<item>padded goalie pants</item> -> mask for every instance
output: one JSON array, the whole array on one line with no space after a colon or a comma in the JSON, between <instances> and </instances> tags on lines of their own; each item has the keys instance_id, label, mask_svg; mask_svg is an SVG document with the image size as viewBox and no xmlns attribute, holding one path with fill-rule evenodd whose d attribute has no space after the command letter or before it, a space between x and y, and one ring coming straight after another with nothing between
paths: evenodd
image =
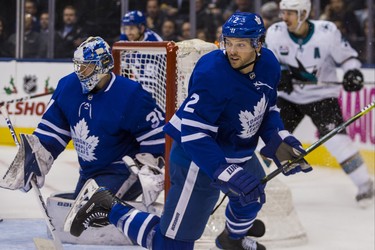
<instances>
[{"instance_id":1,"label":"padded goalie pants","mask_svg":"<svg viewBox=\"0 0 375 250\"><path fill-rule=\"evenodd\" d=\"M171 186L166 201L160 223L160 228L162 233L169 238L184 241L195 241L199 239L203 233L209 217L217 202L221 191L211 185L212 180L204 172L199 169L197 165L188 158L181 147L176 143L174 143L171 150L170 159L170 172ZM243 215L246 214L248 220L254 219L261 208L260 203L256 202L250 204L244 207L240 206L239 202L234 202L231 206L237 207L240 214L239 217L244 219ZM242 167L258 177L260 179L264 177L265 173L257 158L255 156L242 166ZM224 214L219 216L225 216Z\"/></svg>"}]
</instances>

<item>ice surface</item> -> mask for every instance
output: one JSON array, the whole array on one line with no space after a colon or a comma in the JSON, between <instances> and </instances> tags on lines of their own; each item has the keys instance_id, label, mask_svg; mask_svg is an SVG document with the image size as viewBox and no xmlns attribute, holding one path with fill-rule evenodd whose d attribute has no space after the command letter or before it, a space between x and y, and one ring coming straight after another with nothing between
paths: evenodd
<instances>
[{"instance_id":1,"label":"ice surface","mask_svg":"<svg viewBox=\"0 0 375 250\"><path fill-rule=\"evenodd\" d=\"M284 248L271 248L279 250L329 250L375 250L374 238L375 232L375 216L374 203L366 209L362 209L357 206L354 198L357 190L346 175L341 170L316 167L311 173L285 177L277 176L291 188L295 206L301 222L307 232L309 242L303 246ZM0 249L11 250L35 249L33 242L33 237L47 238L47 230L35 196L32 191L28 193L0 189L0 218L5 219L0 224ZM45 186L41 190L45 200L51 193L74 190L78 175L78 167L75 151L67 150L60 155L46 178ZM16 147L0 146L0 175L2 176L16 154ZM132 246L91 246L64 244L65 249L141 249L143 248Z\"/></svg>"}]
</instances>

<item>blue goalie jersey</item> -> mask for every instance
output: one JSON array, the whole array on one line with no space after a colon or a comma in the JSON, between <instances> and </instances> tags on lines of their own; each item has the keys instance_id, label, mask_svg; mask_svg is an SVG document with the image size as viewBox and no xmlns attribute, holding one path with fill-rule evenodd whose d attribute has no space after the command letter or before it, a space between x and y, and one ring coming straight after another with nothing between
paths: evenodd
<instances>
[{"instance_id":1,"label":"blue goalie jersey","mask_svg":"<svg viewBox=\"0 0 375 250\"><path fill-rule=\"evenodd\" d=\"M78 159L81 167L80 174L86 177L99 173L116 173L119 161L126 155L133 157L136 153L147 152L161 156L164 152L164 133L162 129L165 122L163 112L159 109L154 100L148 92L144 90L140 84L118 75L111 73L111 79L107 86L96 93L83 94L79 80L76 74L72 73L61 79L37 128L33 133L38 137L45 148L56 158L65 148L71 139L78 154Z\"/></svg>"},{"instance_id":2,"label":"blue goalie jersey","mask_svg":"<svg viewBox=\"0 0 375 250\"><path fill-rule=\"evenodd\" d=\"M213 174L218 167L223 164L233 163L240 164L245 162L251 158L258 143L259 135L266 144L274 132L284 128L276 105L277 93L277 87L280 77L280 67L278 61L270 50L262 48L260 58L256 63L253 71L248 74L244 74L232 68L225 54L220 50L216 50L205 55L198 61L190 79L188 96L171 120L164 126L164 131L172 137L176 142L181 144L188 158L195 162L202 170L212 178Z\"/></svg>"}]
</instances>

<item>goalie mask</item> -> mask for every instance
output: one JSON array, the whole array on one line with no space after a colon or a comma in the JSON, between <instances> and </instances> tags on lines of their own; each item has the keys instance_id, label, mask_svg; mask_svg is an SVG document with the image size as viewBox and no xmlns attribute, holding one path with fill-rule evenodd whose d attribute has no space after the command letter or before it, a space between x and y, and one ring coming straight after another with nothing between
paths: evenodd
<instances>
[{"instance_id":1,"label":"goalie mask","mask_svg":"<svg viewBox=\"0 0 375 250\"><path fill-rule=\"evenodd\" d=\"M112 70L114 66L113 59L109 45L100 37L90 37L80 45L75 51L73 60L74 64L74 70L78 77L80 81L82 88L83 93L85 94L93 90L103 77L107 74Z\"/></svg>"},{"instance_id":2,"label":"goalie mask","mask_svg":"<svg viewBox=\"0 0 375 250\"><path fill-rule=\"evenodd\" d=\"M251 13L241 12L235 12L224 24L222 28L222 34L220 44L221 49L225 50L225 37L240 38L249 38L252 46L254 49L259 48L259 42L263 43L265 34L265 29L264 24L262 19L259 15Z\"/></svg>"}]
</instances>

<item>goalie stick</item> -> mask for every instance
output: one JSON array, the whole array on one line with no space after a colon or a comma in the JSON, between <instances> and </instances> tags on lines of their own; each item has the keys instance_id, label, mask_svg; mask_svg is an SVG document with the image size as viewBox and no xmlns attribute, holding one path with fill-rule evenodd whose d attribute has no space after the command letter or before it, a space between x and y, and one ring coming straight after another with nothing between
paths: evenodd
<instances>
[{"instance_id":1,"label":"goalie stick","mask_svg":"<svg viewBox=\"0 0 375 250\"><path fill-rule=\"evenodd\" d=\"M19 98L13 99L14 100L2 101L0 103L0 107L4 105L14 103L26 101L30 99L32 99L40 97L49 95L53 93L55 91L50 91L48 92L47 92L39 94L31 95Z\"/></svg>"},{"instance_id":2,"label":"goalie stick","mask_svg":"<svg viewBox=\"0 0 375 250\"><path fill-rule=\"evenodd\" d=\"M372 101L372 102L365 107L359 112L355 115L334 129L314 143L309 147L305 150L306 154L300 156L292 161L290 161L284 165L280 168L278 168L265 177L260 181L263 183L265 183L269 181L282 172L287 169L293 164L301 160L307 155L313 151L321 145L343 130L352 123L361 117L366 114L372 109L375 107L375 100Z\"/></svg>"},{"instance_id":3,"label":"goalie stick","mask_svg":"<svg viewBox=\"0 0 375 250\"><path fill-rule=\"evenodd\" d=\"M30 182L36 196L41 209L45 220L52 236L54 241L46 240L41 240L35 237L34 242L38 250L46 249L50 249L63 250L63 246L61 242L56 233L55 234L56 229L52 221L52 218L49 216L47 208L40 190L36 184L34 179L30 181ZM21 147L12 124L5 106L0 106L0 110L6 122L11 134L14 141L17 147L17 148Z\"/></svg>"}]
</instances>

